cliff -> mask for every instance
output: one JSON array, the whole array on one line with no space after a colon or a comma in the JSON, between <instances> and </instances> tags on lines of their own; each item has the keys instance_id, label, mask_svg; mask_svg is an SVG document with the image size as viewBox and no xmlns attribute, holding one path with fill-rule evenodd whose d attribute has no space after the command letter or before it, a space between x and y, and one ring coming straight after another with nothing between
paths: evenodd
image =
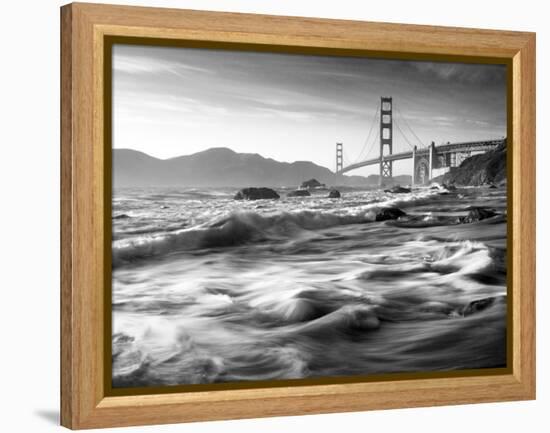
<instances>
[{"instance_id":1,"label":"cliff","mask_svg":"<svg viewBox=\"0 0 550 433\"><path fill-rule=\"evenodd\" d=\"M464 160L460 166L443 175L433 179L433 181L441 183L462 185L463 186L477 186L485 184L497 184L506 182L507 175L506 162L507 157L506 144L505 143L492 151L481 154L472 156Z\"/></svg>"}]
</instances>

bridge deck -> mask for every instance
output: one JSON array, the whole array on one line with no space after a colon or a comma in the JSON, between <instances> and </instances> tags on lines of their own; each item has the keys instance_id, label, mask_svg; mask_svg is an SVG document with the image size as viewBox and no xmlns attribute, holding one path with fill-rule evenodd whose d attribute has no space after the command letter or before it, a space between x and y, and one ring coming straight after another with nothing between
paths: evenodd
<instances>
[{"instance_id":1,"label":"bridge deck","mask_svg":"<svg viewBox=\"0 0 550 433\"><path fill-rule=\"evenodd\" d=\"M438 146L435 146L435 153L438 154L454 153L474 151L484 151L491 150L505 142L505 139L498 139L494 140L479 141L456 143L450 143ZM373 165L380 164L381 160L380 157L370 159L347 166L337 173L341 174L363 167ZM412 158L414 152L410 151L390 154L383 157L383 161L394 161L408 159ZM429 153L429 147L415 150L417 155L425 155Z\"/></svg>"}]
</instances>

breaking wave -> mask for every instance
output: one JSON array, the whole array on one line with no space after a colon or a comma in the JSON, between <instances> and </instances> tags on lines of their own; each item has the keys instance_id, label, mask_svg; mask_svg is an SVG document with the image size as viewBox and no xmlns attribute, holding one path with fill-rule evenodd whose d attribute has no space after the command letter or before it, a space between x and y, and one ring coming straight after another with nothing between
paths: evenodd
<instances>
[{"instance_id":1,"label":"breaking wave","mask_svg":"<svg viewBox=\"0 0 550 433\"><path fill-rule=\"evenodd\" d=\"M303 231L309 231L345 225L369 223L375 221L380 212L388 208L371 206L366 208L349 210L340 213L309 210L305 210L294 212L282 212L269 215L263 215L253 212L235 212L214 222L158 235L143 236L136 239L116 241L113 246L112 256L114 265L143 258L181 251L186 251L206 248L227 247L241 245L246 243L270 240L284 240Z\"/></svg>"},{"instance_id":2,"label":"breaking wave","mask_svg":"<svg viewBox=\"0 0 550 433\"><path fill-rule=\"evenodd\" d=\"M507 256L505 200L479 190L463 191L442 196L417 192L392 196L378 192L347 192L341 200L328 200L323 196L274 201L236 202L230 198L196 199L203 192L192 190L181 200L183 193L167 191L171 201L165 203L157 190L150 201L116 203L113 208L113 238L113 294L112 375L114 387L191 384L339 376L499 367L506 366L507 327ZM498 214L479 222L457 223L473 204L495 208Z\"/></svg>"}]
</instances>

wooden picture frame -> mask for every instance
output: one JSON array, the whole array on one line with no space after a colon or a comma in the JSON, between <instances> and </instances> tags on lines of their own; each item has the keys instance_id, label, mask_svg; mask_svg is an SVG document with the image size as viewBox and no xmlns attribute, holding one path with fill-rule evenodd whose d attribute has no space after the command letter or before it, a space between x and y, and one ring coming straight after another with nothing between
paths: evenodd
<instances>
[{"instance_id":1,"label":"wooden picture frame","mask_svg":"<svg viewBox=\"0 0 550 433\"><path fill-rule=\"evenodd\" d=\"M533 33L256 15L74 3L61 7L61 404L61 425L74 429L320 413L535 399L535 37ZM110 60L105 57L108 38L130 37L154 40L185 41L188 46L211 44L215 46L272 51L356 55L410 59L444 59L458 61L497 61L507 64L511 71L508 90L508 134L511 144L508 154L509 192L509 263L510 275L508 281L509 301L510 367L495 374L446 374L422 376L379 377L363 381L324 382L299 386L283 383L278 386L234 389L198 389L192 392L122 395L110 395L105 372L108 367L111 341L104 338L110 320L106 312L105 286L110 284L110 258L105 247L111 221L109 200L105 199L110 178L109 156L104 147L106 134L105 119L109 114L108 94L104 90L104 71Z\"/></svg>"}]
</instances>

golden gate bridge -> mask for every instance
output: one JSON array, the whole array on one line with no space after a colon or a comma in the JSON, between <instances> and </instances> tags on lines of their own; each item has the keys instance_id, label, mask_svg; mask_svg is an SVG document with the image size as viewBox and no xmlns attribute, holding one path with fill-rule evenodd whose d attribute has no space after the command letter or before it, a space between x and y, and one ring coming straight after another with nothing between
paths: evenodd
<instances>
[{"instance_id":1,"label":"golden gate bridge","mask_svg":"<svg viewBox=\"0 0 550 433\"><path fill-rule=\"evenodd\" d=\"M394 118L394 102L392 97L383 96L372 120L368 135L355 162L351 163L345 162L343 143L336 143L336 174L343 174L359 168L375 165L379 165L379 179L381 185L393 178L393 162L413 158L412 173L412 184L426 184L432 179L460 165L463 160L474 154L484 153L504 144L506 140L505 138L454 143L448 143L436 146L433 141L427 145L420 140L406 119L397 107L396 113L399 115ZM406 150L394 153L394 125L403 138L405 143L410 147ZM404 132L402 126L407 128L416 141L414 145ZM378 143L379 155L369 157L374 149ZM373 135L374 127L378 123L377 134Z\"/></svg>"}]
</instances>

